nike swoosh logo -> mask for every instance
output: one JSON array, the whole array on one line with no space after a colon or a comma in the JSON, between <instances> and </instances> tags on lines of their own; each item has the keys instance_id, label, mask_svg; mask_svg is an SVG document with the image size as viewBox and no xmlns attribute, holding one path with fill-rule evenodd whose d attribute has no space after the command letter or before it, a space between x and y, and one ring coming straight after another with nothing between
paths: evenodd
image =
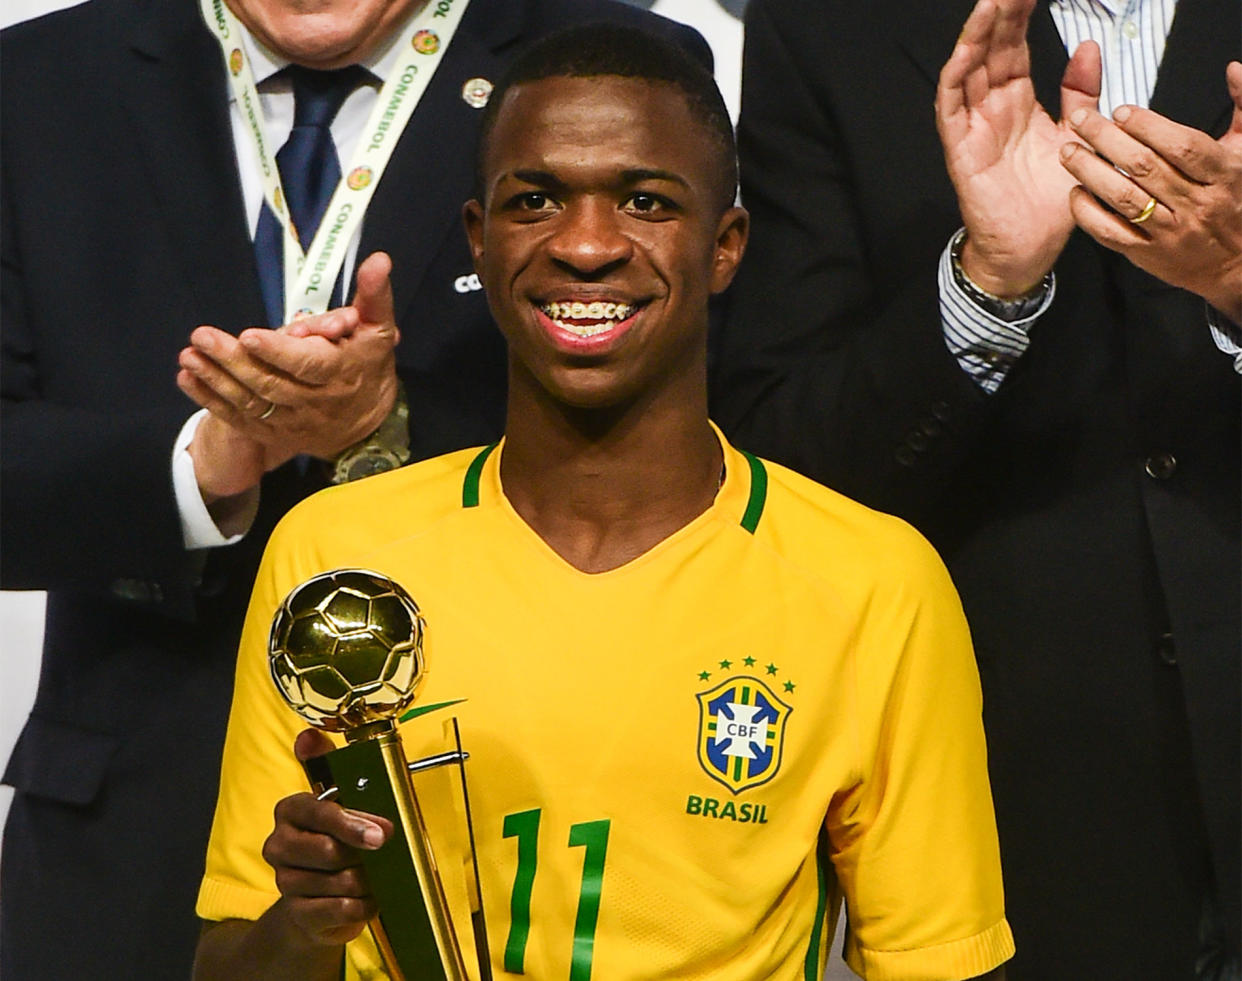
<instances>
[{"instance_id":1,"label":"nike swoosh logo","mask_svg":"<svg viewBox=\"0 0 1242 981\"><path fill-rule=\"evenodd\" d=\"M465 698L464 698L415 707L400 717L398 721L403 723L419 716L450 706L458 704L465 701Z\"/></svg>"}]
</instances>

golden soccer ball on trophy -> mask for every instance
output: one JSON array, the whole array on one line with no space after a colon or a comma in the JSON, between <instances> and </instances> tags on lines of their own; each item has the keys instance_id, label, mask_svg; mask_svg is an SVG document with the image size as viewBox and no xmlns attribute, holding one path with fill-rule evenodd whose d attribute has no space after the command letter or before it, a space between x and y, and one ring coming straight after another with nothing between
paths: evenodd
<instances>
[{"instance_id":1,"label":"golden soccer ball on trophy","mask_svg":"<svg viewBox=\"0 0 1242 981\"><path fill-rule=\"evenodd\" d=\"M425 622L415 602L400 585L380 574L362 569L340 569L307 580L287 595L272 623L269 645L270 670L277 688L293 709L314 726L333 732L344 732L393 718L412 702L425 669L423 642Z\"/></svg>"}]
</instances>

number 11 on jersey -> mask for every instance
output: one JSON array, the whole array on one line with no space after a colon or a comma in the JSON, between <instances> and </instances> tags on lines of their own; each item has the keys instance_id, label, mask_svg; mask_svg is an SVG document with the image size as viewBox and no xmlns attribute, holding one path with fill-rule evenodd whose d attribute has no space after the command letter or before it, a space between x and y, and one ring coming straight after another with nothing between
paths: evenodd
<instances>
[{"instance_id":1,"label":"number 11 on jersey","mask_svg":"<svg viewBox=\"0 0 1242 981\"><path fill-rule=\"evenodd\" d=\"M583 870L574 930L569 981L589 981L591 972L610 822L606 819L571 825L568 847L584 847ZM510 929L504 952L504 970L523 975L525 953L530 927L531 898L537 866L539 828L541 808L506 815L503 825L503 837L517 837L518 859L510 901Z\"/></svg>"}]
</instances>

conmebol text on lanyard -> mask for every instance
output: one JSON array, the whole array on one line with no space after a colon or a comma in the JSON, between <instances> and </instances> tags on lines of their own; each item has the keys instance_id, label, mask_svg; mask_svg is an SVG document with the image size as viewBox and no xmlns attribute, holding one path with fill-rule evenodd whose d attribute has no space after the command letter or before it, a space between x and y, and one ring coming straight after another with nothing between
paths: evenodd
<instances>
[{"instance_id":1,"label":"conmebol text on lanyard","mask_svg":"<svg viewBox=\"0 0 1242 981\"><path fill-rule=\"evenodd\" d=\"M427 0L422 10L407 24L397 44L406 57L399 59L381 90L362 137L334 193L308 251L304 254L286 208L274 151L266 137L263 114L255 80L241 43L243 28L222 0L200 0L203 17L220 45L231 85L257 155L265 200L284 231L285 321L326 310L349 244L357 230L402 131L431 80L463 16L469 0Z\"/></svg>"}]
</instances>

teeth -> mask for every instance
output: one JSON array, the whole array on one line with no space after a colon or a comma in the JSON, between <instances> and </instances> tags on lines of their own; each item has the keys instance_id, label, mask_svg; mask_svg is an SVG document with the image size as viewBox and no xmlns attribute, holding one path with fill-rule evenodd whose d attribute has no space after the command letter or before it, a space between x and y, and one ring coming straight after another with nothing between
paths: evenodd
<instances>
[{"instance_id":1,"label":"teeth","mask_svg":"<svg viewBox=\"0 0 1242 981\"><path fill-rule=\"evenodd\" d=\"M557 321L558 326L567 331L579 337L591 337L606 332L613 324L608 321L602 321L591 324L576 324L568 322Z\"/></svg>"},{"instance_id":2,"label":"teeth","mask_svg":"<svg viewBox=\"0 0 1242 981\"><path fill-rule=\"evenodd\" d=\"M637 308L630 304L599 301L586 302L572 301L561 302L555 301L542 306L543 312L561 328L582 337L588 337L607 331L615 322L627 319L635 313Z\"/></svg>"}]
</instances>

